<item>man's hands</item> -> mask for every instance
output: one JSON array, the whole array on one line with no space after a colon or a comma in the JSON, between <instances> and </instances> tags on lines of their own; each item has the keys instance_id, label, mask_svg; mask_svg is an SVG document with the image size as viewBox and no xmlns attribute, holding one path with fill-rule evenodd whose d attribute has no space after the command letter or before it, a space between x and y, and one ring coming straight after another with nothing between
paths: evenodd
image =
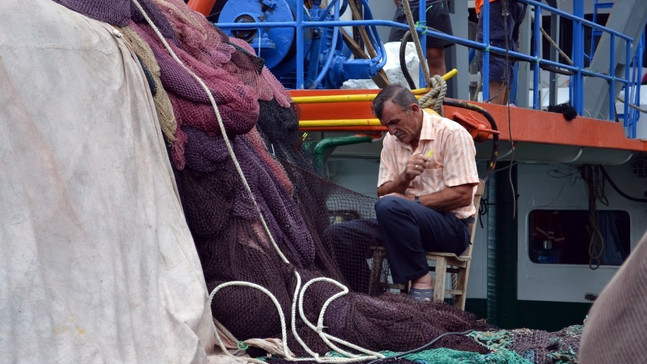
<instances>
[{"instance_id":1,"label":"man's hands","mask_svg":"<svg viewBox=\"0 0 647 364\"><path fill-rule=\"evenodd\" d=\"M408 161L404 172L404 176L406 180L411 181L416 177L423 173L428 166L430 159L431 158L421 154L413 154Z\"/></svg>"},{"instance_id":2,"label":"man's hands","mask_svg":"<svg viewBox=\"0 0 647 364\"><path fill-rule=\"evenodd\" d=\"M395 180L386 183L379 187L378 186L377 192L378 196L397 194L404 196L406 198L413 199L413 197L405 196L405 192L413 179L422 174L429 165L431 156L431 152L425 155L418 153L411 156L407 162L404 172L397 176Z\"/></svg>"}]
</instances>

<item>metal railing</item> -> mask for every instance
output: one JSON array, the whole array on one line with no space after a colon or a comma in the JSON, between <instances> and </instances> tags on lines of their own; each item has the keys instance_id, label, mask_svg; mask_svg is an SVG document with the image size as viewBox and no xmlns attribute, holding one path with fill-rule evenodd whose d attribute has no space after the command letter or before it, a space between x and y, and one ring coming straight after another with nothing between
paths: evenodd
<instances>
[{"instance_id":1,"label":"metal railing","mask_svg":"<svg viewBox=\"0 0 647 364\"><path fill-rule=\"evenodd\" d=\"M609 120L615 120L617 116L623 117L628 137L635 137L637 112L629 110L629 103L639 104L639 99L629 100L629 96L636 97L640 93L633 91L640 84L630 78L631 51L633 39L617 31L584 19L584 0L573 0L573 15L533 0L517 0L528 4L533 9L534 19L542 19L543 13L553 13L572 22L573 26L573 46L571 53L572 64L562 63L541 57L542 35L540 28L540 21L534 21L532 36L532 55L504 49L490 45L489 16L489 2L484 0L482 12L483 22L483 43L438 32L426 27L419 23L417 28L420 35L426 34L453 42L482 52L483 63L481 71L483 99L489 99L489 57L493 54L510 57L517 61L529 63L533 72L532 101L532 108L540 110L540 69L558 69L572 74L569 89L570 102L580 116L584 113L584 77L594 77L606 80L609 86ZM326 14L322 13L318 20L304 19L304 11L295 11L295 21L244 23L216 23L218 27L224 29L264 29L272 27L294 28L296 36L295 49L296 89L305 89L304 78L305 67L304 30L314 28L365 27L371 30L371 40L376 48L377 55L368 61L372 72L381 68L386 63L384 46L375 27L380 26L409 29L408 25L388 20L373 19L357 20L340 20L340 10L348 0L331 0L324 12L332 12L333 20L323 20ZM595 72L585 67L585 26L610 36L609 68L608 72ZM625 42L625 59L627 63L623 77L616 76L614 71L617 61L615 46L618 41ZM616 89L618 85L625 90L623 113L616 113ZM327 60L315 80L320 80L329 68L331 60ZM425 0L420 0L420 19L424 19ZM297 9L304 9L303 0L294 0ZM420 43L425 49L426 37L420 36ZM368 0L361 0L363 6L368 7ZM370 8L365 14L370 14Z\"/></svg>"}]
</instances>

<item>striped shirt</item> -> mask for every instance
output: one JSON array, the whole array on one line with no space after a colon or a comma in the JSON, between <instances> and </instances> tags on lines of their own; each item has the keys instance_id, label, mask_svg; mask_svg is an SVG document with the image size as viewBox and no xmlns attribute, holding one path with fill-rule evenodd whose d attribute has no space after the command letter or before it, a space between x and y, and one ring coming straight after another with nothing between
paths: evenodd
<instances>
[{"instance_id":1,"label":"striped shirt","mask_svg":"<svg viewBox=\"0 0 647 364\"><path fill-rule=\"evenodd\" d=\"M419 144L415 151L407 144L402 143L393 135L387 134L383 140L378 179L378 187L386 183L394 180L405 171L407 162L414 153L426 154L433 150L428 167L421 175L413 179L406 190L404 195L418 196L436 192L446 188L466 184L479 184L479 179L475 159L476 152L473 139L464 127L451 120L425 110L422 125ZM477 212L471 202L469 205L452 211L458 218L462 219L472 216ZM473 194L478 186L475 185Z\"/></svg>"}]
</instances>

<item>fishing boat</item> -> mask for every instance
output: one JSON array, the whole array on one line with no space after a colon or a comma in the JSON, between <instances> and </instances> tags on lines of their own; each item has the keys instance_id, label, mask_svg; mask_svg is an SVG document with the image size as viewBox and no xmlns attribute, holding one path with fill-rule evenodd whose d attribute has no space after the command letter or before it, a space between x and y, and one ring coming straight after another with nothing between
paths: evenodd
<instances>
[{"instance_id":1,"label":"fishing boat","mask_svg":"<svg viewBox=\"0 0 647 364\"><path fill-rule=\"evenodd\" d=\"M418 30L456 43L446 53L447 64L457 68L458 74L449 80L444 112L448 117L468 123L481 131L476 143L479 168L489 180L484 202L488 212L481 217L476 235L467 298L467 309L504 327L527 327L553 330L583 321L591 305L645 232L647 130L640 85L643 73L644 35L647 12L641 2L576 1L523 1L530 6L521 30L519 52L512 52L477 43L473 1L450 1L453 37L418 24ZM300 129L326 153L324 172L334 182L369 196L375 194L382 128L371 113L368 101L383 81L387 58L397 65L398 52L388 53L380 39L386 39L390 27L408 27L390 20L395 9L391 2L384 4L366 1L312 1L301 11L300 1L234 1L189 1L189 5L204 14L228 34L246 39L283 83L302 109ZM517 65L512 105L505 106L484 102L492 91L473 68L475 50L515 57ZM492 125L478 112L457 106L456 100L479 106L490 114L496 125ZM577 116L573 118L549 107L568 105ZM425 84L422 70L414 88Z\"/></svg>"},{"instance_id":2,"label":"fishing boat","mask_svg":"<svg viewBox=\"0 0 647 364\"><path fill-rule=\"evenodd\" d=\"M474 2L450 1L454 35L443 34L421 24L401 24L389 20L395 7L381 2L298 0L122 0L74 1L7 0L0 3L0 105L3 133L0 202L0 255L3 267L0 271L0 362L119 362L236 363L276 361L356 362L402 360L425 349L425 362L522 362L576 361L582 326L592 304L640 244L645 229L647 122L642 118L641 83L647 3L635 0L612 3L519 0L529 5L518 52L474 41ZM351 290L335 262L339 259L323 236L329 226L374 214L375 184L384 129L370 112L370 103L381 87L398 79L437 112L463 125L475 139L478 171L486 191L475 200L480 209L475 223L463 304L450 295L437 302L418 302L390 287L387 274L374 296ZM473 68L480 51L485 60L494 54L517 60L513 104L495 105L488 101L493 91ZM425 33L452 41L447 62L453 69L445 75L428 75L424 66ZM382 43L390 26L408 30L414 42ZM359 265L378 273L385 267L374 254Z\"/></svg>"}]
</instances>

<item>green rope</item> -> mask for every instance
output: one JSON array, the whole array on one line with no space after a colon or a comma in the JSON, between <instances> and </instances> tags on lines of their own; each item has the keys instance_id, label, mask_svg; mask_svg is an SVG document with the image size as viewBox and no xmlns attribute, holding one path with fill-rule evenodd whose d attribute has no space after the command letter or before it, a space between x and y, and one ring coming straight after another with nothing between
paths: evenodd
<instances>
[{"instance_id":1,"label":"green rope","mask_svg":"<svg viewBox=\"0 0 647 364\"><path fill-rule=\"evenodd\" d=\"M400 356L400 353L391 351L384 351L380 352L388 359L397 356L417 363L426 364L436 364L440 363L445 364L534 364L525 359L515 352L507 349L500 349L495 352L484 354L468 351L462 351L445 348L438 348L436 349L425 350ZM330 353L326 356L342 356L336 353Z\"/></svg>"},{"instance_id":2,"label":"green rope","mask_svg":"<svg viewBox=\"0 0 647 364\"><path fill-rule=\"evenodd\" d=\"M243 351L245 351L250 347L243 342L243 341L238 341L237 344L237 349Z\"/></svg>"}]
</instances>

